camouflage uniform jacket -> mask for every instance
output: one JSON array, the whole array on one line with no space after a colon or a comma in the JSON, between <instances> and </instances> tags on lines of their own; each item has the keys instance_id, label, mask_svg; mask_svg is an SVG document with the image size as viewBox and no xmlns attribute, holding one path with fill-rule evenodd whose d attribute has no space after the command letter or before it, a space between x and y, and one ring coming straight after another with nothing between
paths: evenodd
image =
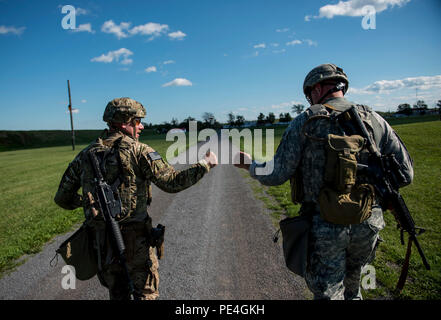
<instances>
[{"instance_id":1,"label":"camouflage uniform jacket","mask_svg":"<svg viewBox=\"0 0 441 320\"><path fill-rule=\"evenodd\" d=\"M70 210L83 206L86 220L93 217L93 206L96 210L93 197L94 191L94 175L87 154L89 150L103 145L108 146L117 146L113 152L118 152L120 161L117 156L109 156L105 162L103 175L107 183L112 184L119 178L121 183L118 187L123 209L121 223L144 221L147 217L147 207L151 199L151 182L164 191L171 193L178 192L187 188L194 184L204 176L210 169L206 161L202 160L198 163L185 170L177 171L165 161L149 146L136 140L131 137L120 132L110 132L106 130L96 141L81 151L69 165L62 178L54 200L61 207ZM82 195L77 193L82 187Z\"/></svg>"},{"instance_id":2,"label":"camouflage uniform jacket","mask_svg":"<svg viewBox=\"0 0 441 320\"><path fill-rule=\"evenodd\" d=\"M284 133L275 155L270 164L265 163L259 164L253 161L250 167L250 175L265 185L280 185L298 173L302 178L303 184L303 203L307 202L315 204L317 210L319 210L317 201L320 190L323 186L323 180L326 157L324 143L306 137L302 132L305 122L314 114L310 107L294 119ZM359 113L363 121L372 135L378 149L383 154L394 154L401 165L401 170L406 179L405 185L411 183L413 176L413 162L404 145L396 133L384 119L375 112L364 106L358 106ZM342 134L341 128L338 128L326 119L309 122L305 129L310 136L325 137L330 133ZM348 101L344 98L331 98L324 102L332 106L339 111L346 110L355 104ZM256 167L271 168L266 174L256 176ZM322 108L319 114L330 115L326 108Z\"/></svg>"}]
</instances>

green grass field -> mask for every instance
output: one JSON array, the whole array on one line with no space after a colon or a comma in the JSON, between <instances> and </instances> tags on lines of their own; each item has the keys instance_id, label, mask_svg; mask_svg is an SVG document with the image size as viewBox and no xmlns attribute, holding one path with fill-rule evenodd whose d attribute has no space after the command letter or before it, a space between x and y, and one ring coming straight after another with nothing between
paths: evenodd
<instances>
[{"instance_id":1,"label":"green grass field","mask_svg":"<svg viewBox=\"0 0 441 320\"><path fill-rule=\"evenodd\" d=\"M438 117L419 117L415 123L407 123L410 119L394 119L392 125L406 145L414 161L415 176L412 184L400 190L417 225L426 228L427 232L419 236L419 241L432 268L431 272L425 269L414 245L413 247L408 280L401 295L395 295L394 291L405 255L406 246L401 245L399 235L394 218L390 212L385 213L386 227L380 234L384 241L379 247L376 258L373 264L376 271L377 289L363 292L365 298L378 299L441 299L441 293L441 200L441 188L439 184L441 180L441 121L434 121ZM266 204L267 208L271 210L274 223L277 224L279 220L285 216L293 216L297 214L299 207L292 204L290 197L290 187L288 182L280 186L270 187L263 186L252 179L252 187L258 197ZM276 128L275 133L275 141L280 141L285 128ZM428 122L421 122L424 118Z\"/></svg>"},{"instance_id":2,"label":"green grass field","mask_svg":"<svg viewBox=\"0 0 441 320\"><path fill-rule=\"evenodd\" d=\"M70 144L70 136L63 142L68 146L63 146L27 149L8 151L0 152L0 210L2 219L0 221L0 276L17 265L17 259L24 255L39 252L44 244L57 235L71 230L73 226L83 220L82 208L72 211L65 210L57 206L53 200L56 191L60 180L68 164L87 144L77 145L74 152ZM159 135L147 132L140 137L141 141L147 143L165 157L167 148L172 142L165 141L165 135ZM81 132L82 139L88 142L93 141L101 131L92 131L87 133ZM57 136L55 144L60 142Z\"/></svg>"}]
</instances>

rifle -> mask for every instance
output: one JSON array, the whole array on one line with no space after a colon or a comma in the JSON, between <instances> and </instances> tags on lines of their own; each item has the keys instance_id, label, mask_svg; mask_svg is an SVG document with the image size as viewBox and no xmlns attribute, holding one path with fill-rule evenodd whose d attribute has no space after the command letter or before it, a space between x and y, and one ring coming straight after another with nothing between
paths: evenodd
<instances>
[{"instance_id":1,"label":"rifle","mask_svg":"<svg viewBox=\"0 0 441 320\"><path fill-rule=\"evenodd\" d=\"M127 282L130 296L135 300L139 298L135 292L134 286L129 274L128 269L125 252L125 247L121 232L118 223L115 219L116 216L121 213L122 209L119 197L115 198L114 192L109 184L107 184L102 175L97 157L94 152L88 152L89 159L92 165L93 170L95 174L95 182L96 194L98 197L98 203L106 224L107 228L110 232L111 243L114 250L117 254L119 262L123 269Z\"/></svg>"},{"instance_id":2,"label":"rifle","mask_svg":"<svg viewBox=\"0 0 441 320\"><path fill-rule=\"evenodd\" d=\"M396 288L399 294L402 290L407 277L412 243L415 243L419 254L426 269L430 271L430 266L418 241L417 236L423 233L425 229L416 226L403 198L399 192L399 186L405 179L400 170L400 165L393 155L383 155L379 152L360 117L356 107L353 105L350 109L337 116L337 120L343 128L347 128L355 134L358 134L365 138L367 147L370 153L368 166L362 164L359 168L360 172L366 171L366 176L372 178L374 187L382 202L382 208L391 210L397 222L397 227L400 231L400 237L402 245L404 245L404 232L409 233L408 243L405 260L402 269Z\"/></svg>"}]
</instances>

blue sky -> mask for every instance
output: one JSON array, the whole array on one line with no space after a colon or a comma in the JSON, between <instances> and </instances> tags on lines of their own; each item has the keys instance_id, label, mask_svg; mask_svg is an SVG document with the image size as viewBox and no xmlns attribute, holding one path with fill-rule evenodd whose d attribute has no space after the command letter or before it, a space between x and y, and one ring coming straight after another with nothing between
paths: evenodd
<instances>
[{"instance_id":1,"label":"blue sky","mask_svg":"<svg viewBox=\"0 0 441 320\"><path fill-rule=\"evenodd\" d=\"M106 127L101 116L107 102L116 97L128 96L142 102L147 110L146 123L159 123L176 118L180 121L189 116L201 119L203 112L213 112L219 121L225 121L229 112L242 115L248 120L255 120L258 114L289 112L293 103L308 105L302 93L304 76L314 67L323 63L332 62L342 67L350 79L349 100L369 105L379 111L395 110L400 103L415 103L417 95L432 107L437 100L441 100L441 2L437 0L350 0L342 1L234 0L212 1L208 0L142 1L44 1L0 0L0 130L71 129L67 108L67 79L71 81L72 102L77 111L74 115L75 129L100 129ZM76 30L62 29L63 5L76 7ZM375 9L375 29L363 29L363 19L372 26L373 19L366 20L366 4Z\"/></svg>"}]
</instances>

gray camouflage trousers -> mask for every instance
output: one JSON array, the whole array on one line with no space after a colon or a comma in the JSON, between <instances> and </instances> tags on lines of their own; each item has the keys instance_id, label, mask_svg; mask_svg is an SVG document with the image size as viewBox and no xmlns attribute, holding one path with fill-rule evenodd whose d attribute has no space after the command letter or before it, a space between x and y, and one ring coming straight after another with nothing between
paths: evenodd
<instances>
[{"instance_id":1,"label":"gray camouflage trousers","mask_svg":"<svg viewBox=\"0 0 441 320\"><path fill-rule=\"evenodd\" d=\"M345 226L329 223L324 220L318 215L313 215L312 225L310 234L308 264L305 276L305 280L308 287L314 295L314 299L350 300L357 299L362 299L360 287L361 273L362 267L373 261L379 237L378 232L385 227L381 208L377 207L373 207L371 217L361 224Z\"/></svg>"}]
</instances>

